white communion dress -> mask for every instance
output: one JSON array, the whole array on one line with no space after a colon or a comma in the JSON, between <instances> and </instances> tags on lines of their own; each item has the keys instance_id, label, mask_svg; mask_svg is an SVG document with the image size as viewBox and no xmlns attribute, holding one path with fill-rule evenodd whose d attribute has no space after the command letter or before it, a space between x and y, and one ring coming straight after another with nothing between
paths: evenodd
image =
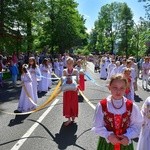
<instances>
[{"instance_id":1,"label":"white communion dress","mask_svg":"<svg viewBox=\"0 0 150 150\"><path fill-rule=\"evenodd\" d=\"M143 126L142 126L139 138L138 144L137 146L137 150L150 150L150 96L149 96L144 103L142 107L141 113L142 113L144 119L143 122Z\"/></svg>"}]
</instances>

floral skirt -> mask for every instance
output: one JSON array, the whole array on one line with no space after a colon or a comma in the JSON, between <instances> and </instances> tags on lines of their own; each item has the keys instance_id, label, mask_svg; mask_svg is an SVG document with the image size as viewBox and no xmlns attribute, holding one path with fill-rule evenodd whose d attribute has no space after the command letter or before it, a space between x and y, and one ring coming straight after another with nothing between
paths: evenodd
<instances>
[{"instance_id":1,"label":"floral skirt","mask_svg":"<svg viewBox=\"0 0 150 150\"><path fill-rule=\"evenodd\" d=\"M107 143L105 139L105 138L100 137L98 143L97 150L114 150L114 145L110 144L112 143ZM134 150L133 145L133 143L130 144L126 146L121 145L121 146L120 150Z\"/></svg>"}]
</instances>

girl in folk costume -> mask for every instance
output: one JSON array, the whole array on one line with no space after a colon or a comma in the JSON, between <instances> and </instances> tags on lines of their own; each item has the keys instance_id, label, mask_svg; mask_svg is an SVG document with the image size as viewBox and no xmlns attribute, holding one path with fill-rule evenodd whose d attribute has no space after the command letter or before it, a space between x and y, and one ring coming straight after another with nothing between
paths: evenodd
<instances>
[{"instance_id":1,"label":"girl in folk costume","mask_svg":"<svg viewBox=\"0 0 150 150\"><path fill-rule=\"evenodd\" d=\"M64 63L61 57L59 60L59 77L62 77L63 73L64 65Z\"/></svg>"},{"instance_id":2,"label":"girl in folk costume","mask_svg":"<svg viewBox=\"0 0 150 150\"><path fill-rule=\"evenodd\" d=\"M41 92L42 91L47 92L48 90L49 85L49 81L48 76L49 78L49 72L48 59L45 58L40 66L41 76L42 74L41 78L42 78L39 82L38 91Z\"/></svg>"},{"instance_id":3,"label":"girl in folk costume","mask_svg":"<svg viewBox=\"0 0 150 150\"><path fill-rule=\"evenodd\" d=\"M36 106L34 104L34 98L32 84L32 79L30 74L28 70L27 71L28 65L26 64L25 63L22 67L22 73L21 77L22 85L21 95L20 95L18 107L17 111L14 112L25 112L30 111L36 108ZM32 99L33 102L31 102Z\"/></svg>"},{"instance_id":4,"label":"girl in folk costume","mask_svg":"<svg viewBox=\"0 0 150 150\"><path fill-rule=\"evenodd\" d=\"M63 116L66 116L64 117L69 119L65 122L65 124L63 125L67 126L72 123L75 119L75 117L78 117L78 93L77 89L73 91L65 91L63 94ZM73 58L69 57L68 57L66 61L67 65L67 68L63 70L63 77L64 75L67 79L66 83L69 84L70 84L74 81L70 80L70 77L75 76L77 80L78 83L78 70L73 68L74 61Z\"/></svg>"},{"instance_id":5,"label":"girl in folk costume","mask_svg":"<svg viewBox=\"0 0 150 150\"><path fill-rule=\"evenodd\" d=\"M133 85L134 87L132 80L131 75L130 77L131 73L131 69L130 68L126 68L123 73L125 78L127 79L128 83L125 91L125 95L124 96L128 99L132 100L132 96L131 98L132 92L134 95Z\"/></svg>"},{"instance_id":6,"label":"girl in folk costume","mask_svg":"<svg viewBox=\"0 0 150 150\"><path fill-rule=\"evenodd\" d=\"M125 92L127 85L127 81L122 74L118 74L111 77L109 85L109 89L111 93L107 98L102 100L98 103L95 111L95 115L94 117L92 131L93 131L100 136L98 145L97 150L134 150L133 146L132 139L138 137L142 122L142 116L139 109L137 105L123 96Z\"/></svg>"},{"instance_id":7,"label":"girl in folk costume","mask_svg":"<svg viewBox=\"0 0 150 150\"><path fill-rule=\"evenodd\" d=\"M104 57L103 59L102 57L102 62L100 66L100 79L105 79L106 81L107 77L107 67L105 61Z\"/></svg>"},{"instance_id":8,"label":"girl in folk costume","mask_svg":"<svg viewBox=\"0 0 150 150\"><path fill-rule=\"evenodd\" d=\"M122 71L124 72L125 69L128 68L132 71L131 72L130 77L131 75L131 80L133 84L134 85L135 85L135 79L136 77L135 70L136 69L132 68L132 61L131 60L127 60L126 68L125 66ZM135 101L134 100L134 86L133 87L132 85L131 93L130 94L131 96L131 100Z\"/></svg>"},{"instance_id":9,"label":"girl in folk costume","mask_svg":"<svg viewBox=\"0 0 150 150\"><path fill-rule=\"evenodd\" d=\"M150 58L149 57L145 57L145 60L142 65L142 87L145 88L144 85L144 81L146 81L146 90L148 87L148 79L149 75L148 75L150 68Z\"/></svg>"},{"instance_id":10,"label":"girl in folk costume","mask_svg":"<svg viewBox=\"0 0 150 150\"><path fill-rule=\"evenodd\" d=\"M141 130L138 143L137 148L137 150L150 150L150 96L149 96L144 103L141 110L142 115L144 120L143 119L143 124Z\"/></svg>"},{"instance_id":11,"label":"girl in folk costume","mask_svg":"<svg viewBox=\"0 0 150 150\"><path fill-rule=\"evenodd\" d=\"M84 73L82 67L82 62L80 58L78 61L77 59L77 65L74 67L78 70L79 76L79 89L82 91L86 90L85 89L85 84Z\"/></svg>"},{"instance_id":12,"label":"girl in folk costume","mask_svg":"<svg viewBox=\"0 0 150 150\"><path fill-rule=\"evenodd\" d=\"M40 70L38 65L36 65L36 61L34 57L30 57L29 60L28 71L30 72L32 80L33 90L34 98L33 98L36 103L37 103L38 98L37 91L38 81L36 81L41 79L41 75Z\"/></svg>"},{"instance_id":13,"label":"girl in folk costume","mask_svg":"<svg viewBox=\"0 0 150 150\"><path fill-rule=\"evenodd\" d=\"M59 65L58 58L55 58L54 63L54 72L59 78L59 72L60 70Z\"/></svg>"}]
</instances>

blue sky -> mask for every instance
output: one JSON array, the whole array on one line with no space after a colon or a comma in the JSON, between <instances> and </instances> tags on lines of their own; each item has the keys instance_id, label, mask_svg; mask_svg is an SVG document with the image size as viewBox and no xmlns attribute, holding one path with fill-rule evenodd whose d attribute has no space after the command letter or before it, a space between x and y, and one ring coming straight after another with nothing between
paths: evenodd
<instances>
[{"instance_id":1,"label":"blue sky","mask_svg":"<svg viewBox=\"0 0 150 150\"><path fill-rule=\"evenodd\" d=\"M134 21L137 22L138 22L138 21L140 17L144 17L145 16L145 12L144 5L146 3L139 3L138 0L74 0L79 4L78 9L80 14L84 15L84 17L86 20L86 24L85 24L87 28L87 32L90 32L93 27L94 27L94 23L97 19L98 15L98 12L100 12L100 8L104 5L108 3L111 3L115 1L118 2L126 2L131 9L133 14Z\"/></svg>"}]
</instances>

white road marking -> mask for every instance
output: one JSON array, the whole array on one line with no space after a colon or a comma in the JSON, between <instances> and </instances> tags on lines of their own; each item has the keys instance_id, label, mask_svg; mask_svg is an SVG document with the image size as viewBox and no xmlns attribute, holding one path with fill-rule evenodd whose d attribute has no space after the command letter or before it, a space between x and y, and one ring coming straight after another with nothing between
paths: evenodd
<instances>
[{"instance_id":1,"label":"white road marking","mask_svg":"<svg viewBox=\"0 0 150 150\"><path fill-rule=\"evenodd\" d=\"M11 150L19 150L20 148L28 138L38 126L48 114L57 103L58 103L59 99L56 99L46 111L41 115L37 121L37 122L34 123L31 127L20 139L12 148Z\"/></svg>"}]
</instances>

